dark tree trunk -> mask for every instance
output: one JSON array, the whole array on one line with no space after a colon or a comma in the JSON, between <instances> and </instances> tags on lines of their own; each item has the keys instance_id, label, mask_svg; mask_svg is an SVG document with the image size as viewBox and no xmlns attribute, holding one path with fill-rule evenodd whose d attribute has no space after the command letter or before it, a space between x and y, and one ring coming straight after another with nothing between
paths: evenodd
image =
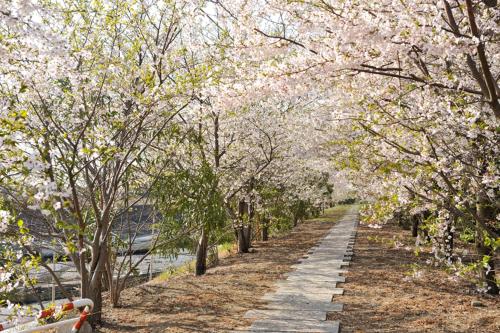
<instances>
[{"instance_id":1,"label":"dark tree trunk","mask_svg":"<svg viewBox=\"0 0 500 333\"><path fill-rule=\"evenodd\" d=\"M251 225L249 225L243 227L243 233L245 241L245 245L248 253L248 249L251 248L252 244L251 245L252 235L252 230Z\"/></svg>"},{"instance_id":2,"label":"dark tree trunk","mask_svg":"<svg viewBox=\"0 0 500 333\"><path fill-rule=\"evenodd\" d=\"M243 216L248 214L248 205L245 201L241 200L240 199L238 207L238 211L240 218L243 218Z\"/></svg>"},{"instance_id":3,"label":"dark tree trunk","mask_svg":"<svg viewBox=\"0 0 500 333\"><path fill-rule=\"evenodd\" d=\"M197 245L196 256L196 262L195 275L198 276L202 275L206 273L207 265L207 257L208 241L208 237L207 232L203 229Z\"/></svg>"},{"instance_id":4,"label":"dark tree trunk","mask_svg":"<svg viewBox=\"0 0 500 333\"><path fill-rule=\"evenodd\" d=\"M246 215L249 219L253 213L250 208L249 204L244 201L240 199L238 207L239 217L242 224L237 228L238 250L239 253L248 253L251 245L251 225L244 225L244 218ZM247 222L250 223L250 221Z\"/></svg>"},{"instance_id":5,"label":"dark tree trunk","mask_svg":"<svg viewBox=\"0 0 500 333\"><path fill-rule=\"evenodd\" d=\"M264 227L263 225L262 234L262 240L264 241L268 241L269 239L268 227L266 224Z\"/></svg>"},{"instance_id":6,"label":"dark tree trunk","mask_svg":"<svg viewBox=\"0 0 500 333\"><path fill-rule=\"evenodd\" d=\"M399 211L394 214L394 222L395 220L398 224L398 226L405 230L410 230L411 228L411 223L408 215L407 212L403 211Z\"/></svg>"},{"instance_id":7,"label":"dark tree trunk","mask_svg":"<svg viewBox=\"0 0 500 333\"><path fill-rule=\"evenodd\" d=\"M262 226L262 240L264 241L268 241L269 237L269 221L268 219L264 219Z\"/></svg>"},{"instance_id":8,"label":"dark tree trunk","mask_svg":"<svg viewBox=\"0 0 500 333\"><path fill-rule=\"evenodd\" d=\"M297 227L298 223L298 218L297 214L293 214L293 227Z\"/></svg>"},{"instance_id":9,"label":"dark tree trunk","mask_svg":"<svg viewBox=\"0 0 500 333\"><path fill-rule=\"evenodd\" d=\"M237 229L238 237L238 252L241 253L248 253L248 247L246 242L245 235L244 227L242 226Z\"/></svg>"},{"instance_id":10,"label":"dark tree trunk","mask_svg":"<svg viewBox=\"0 0 500 333\"><path fill-rule=\"evenodd\" d=\"M417 237L418 235L419 219L417 215L413 215L411 216L412 226L412 235L413 237Z\"/></svg>"}]
</instances>

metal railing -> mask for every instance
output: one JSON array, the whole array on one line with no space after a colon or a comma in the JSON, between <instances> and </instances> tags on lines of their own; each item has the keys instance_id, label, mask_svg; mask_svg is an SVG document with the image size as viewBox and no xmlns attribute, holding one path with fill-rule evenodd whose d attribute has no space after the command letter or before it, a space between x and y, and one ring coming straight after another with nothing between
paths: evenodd
<instances>
[{"instance_id":1,"label":"metal railing","mask_svg":"<svg viewBox=\"0 0 500 333\"><path fill-rule=\"evenodd\" d=\"M43 317L28 316L23 318L19 318L14 322L6 320L10 315L6 309L0 307L0 332L3 333L8 329L8 333L19 332L43 332L51 329L55 329L59 332L71 332L70 328L65 330L61 328L65 326L70 326L76 322L78 318L74 318L36 327L38 319L43 319ZM164 271L168 268L178 266L185 262L190 260L193 256L184 252L176 259L156 255L152 255L145 259L138 268L138 276L150 281L155 275ZM38 298L45 303L53 304L63 302L65 297L62 291L51 276L46 271L33 273L39 282L37 286L41 291ZM80 288L77 270L71 262L61 262L53 261L48 263L68 293L75 295L75 290ZM12 300L16 303L31 304L37 301L30 292L23 293L19 300ZM78 304L84 300L79 300L72 303ZM65 305L63 304L53 308L57 309ZM74 307L77 309L80 305Z\"/></svg>"}]
</instances>

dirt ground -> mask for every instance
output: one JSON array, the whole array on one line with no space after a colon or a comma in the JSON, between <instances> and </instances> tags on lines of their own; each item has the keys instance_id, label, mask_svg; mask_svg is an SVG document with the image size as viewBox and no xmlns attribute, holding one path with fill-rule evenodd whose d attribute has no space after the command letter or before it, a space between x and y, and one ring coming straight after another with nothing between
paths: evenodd
<instances>
[{"instance_id":1,"label":"dirt ground","mask_svg":"<svg viewBox=\"0 0 500 333\"><path fill-rule=\"evenodd\" d=\"M341 320L341 332L500 332L500 297L480 296L472 283L452 278L440 269L425 264L428 254L422 254L416 258L411 247L414 242L407 231L390 225L378 230L360 225L355 246L353 261L346 276L346 283L338 286L345 288L345 295L333 297L333 302L341 302L345 305L343 313L329 313L328 320ZM265 242L255 242L253 253L241 255L234 253L221 260L219 266L209 269L205 276L197 277L187 274L175 276L166 281L155 281L125 290L123 294L123 307L114 309L107 306L104 311L105 324L97 331L102 333L121 332L222 332L250 324L249 320L243 318L244 313L262 302L259 297L272 290L273 282L283 278L293 264L331 228L337 218L342 215L341 210L337 210L322 218L303 223L288 235ZM478 301L481 306L472 306L473 301Z\"/></svg>"},{"instance_id":2,"label":"dirt ground","mask_svg":"<svg viewBox=\"0 0 500 333\"><path fill-rule=\"evenodd\" d=\"M187 274L172 277L167 281L153 281L146 284L128 289L123 292L122 307L113 309L108 306L104 309L103 315L105 323L98 331L103 333L120 332L221 332L251 323L243 317L244 313L259 304L261 296L270 291L274 282L278 279L284 279L284 273L290 271L290 266L296 263L333 225L335 220L342 215L342 209L337 209L320 218L304 222L287 235L267 242L254 242L253 253L243 254L232 254L222 259L217 267L209 269L205 276L197 277Z\"/></svg>"},{"instance_id":3,"label":"dirt ground","mask_svg":"<svg viewBox=\"0 0 500 333\"><path fill-rule=\"evenodd\" d=\"M329 314L329 319L340 319L342 333L355 332L500 332L500 296L494 297L482 296L477 293L473 284L461 280L453 279L443 271L425 264L428 255L415 256L412 250L406 246L414 243L408 232L394 226L386 226L382 229L376 229L360 226L354 250L353 262L346 276L345 295L334 297L334 302L341 302L345 304L343 313ZM481 307L472 306L472 301L480 301Z\"/></svg>"}]
</instances>

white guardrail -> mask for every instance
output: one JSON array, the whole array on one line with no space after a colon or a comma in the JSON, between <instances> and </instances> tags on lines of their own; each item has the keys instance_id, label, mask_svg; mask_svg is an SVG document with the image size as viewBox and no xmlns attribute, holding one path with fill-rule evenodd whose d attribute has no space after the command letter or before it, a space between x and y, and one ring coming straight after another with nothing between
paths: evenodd
<instances>
[{"instance_id":1,"label":"white guardrail","mask_svg":"<svg viewBox=\"0 0 500 333\"><path fill-rule=\"evenodd\" d=\"M0 322L0 332L13 333L47 332L51 330L58 333L78 333L86 322L88 316L91 312L94 304L91 299L80 299L72 302L63 304L59 306L40 311L39 315L36 317L30 317L24 318L15 322ZM57 320L61 318L71 310L83 308L78 317L54 322L38 326L40 320Z\"/></svg>"}]
</instances>

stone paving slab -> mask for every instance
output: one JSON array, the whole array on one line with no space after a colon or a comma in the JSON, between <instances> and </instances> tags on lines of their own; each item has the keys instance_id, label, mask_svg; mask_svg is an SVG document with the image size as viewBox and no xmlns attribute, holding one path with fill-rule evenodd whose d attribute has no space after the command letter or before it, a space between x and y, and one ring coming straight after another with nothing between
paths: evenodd
<instances>
[{"instance_id":1,"label":"stone paving slab","mask_svg":"<svg viewBox=\"0 0 500 333\"><path fill-rule=\"evenodd\" d=\"M343 260L345 256L351 256L348 254L341 254L343 255L335 256L333 255L330 259L311 257L299 260L302 262L292 265L292 267L302 267L305 265L313 265L318 268L323 268L325 265L337 263L342 263L345 261Z\"/></svg>"},{"instance_id":2,"label":"stone paving slab","mask_svg":"<svg viewBox=\"0 0 500 333\"><path fill-rule=\"evenodd\" d=\"M326 321L326 311L308 310L279 309L263 310L258 310L251 310L245 313L245 318L268 319L283 319L296 320L299 318L306 318L303 320L311 320Z\"/></svg>"},{"instance_id":3,"label":"stone paving slab","mask_svg":"<svg viewBox=\"0 0 500 333\"><path fill-rule=\"evenodd\" d=\"M342 245L337 247L336 245L335 247L329 246L322 246L311 249L307 252L318 253L318 251L329 251L333 253L336 251L343 252L347 250L347 248L348 244L344 244Z\"/></svg>"},{"instance_id":4,"label":"stone paving slab","mask_svg":"<svg viewBox=\"0 0 500 333\"><path fill-rule=\"evenodd\" d=\"M315 269L318 265L322 266L321 270L329 269L327 270L336 269L342 269L342 266L349 266L351 262L344 259L347 257L351 257L352 256L348 256L344 257L343 255L342 259L335 259L327 261L313 260L304 260L299 264L304 266L300 266L298 265L293 267L297 267L297 271L301 270L311 269Z\"/></svg>"},{"instance_id":5,"label":"stone paving slab","mask_svg":"<svg viewBox=\"0 0 500 333\"><path fill-rule=\"evenodd\" d=\"M347 255L329 260L317 260L313 258L308 258L300 260L300 264L294 265L294 267L299 267L297 268L303 267L299 265L302 265L312 266L315 265L320 265L324 267L330 267L336 265L343 265L347 263L349 263L350 262L344 259L347 257L351 257L351 255Z\"/></svg>"},{"instance_id":6,"label":"stone paving slab","mask_svg":"<svg viewBox=\"0 0 500 333\"><path fill-rule=\"evenodd\" d=\"M319 283L325 283L327 282L332 283L345 282L345 277L342 276L337 274L304 274L310 276L298 275L291 275L288 277L288 281L315 281Z\"/></svg>"},{"instance_id":7,"label":"stone paving slab","mask_svg":"<svg viewBox=\"0 0 500 333\"><path fill-rule=\"evenodd\" d=\"M294 304L286 303L271 302L266 305L259 308L262 309L268 309L291 310L299 310L316 311L333 312L337 312L342 311L343 307L342 303L325 302L312 304L310 303L298 303Z\"/></svg>"},{"instance_id":8,"label":"stone paving slab","mask_svg":"<svg viewBox=\"0 0 500 333\"><path fill-rule=\"evenodd\" d=\"M297 271L312 270L310 269L317 271L326 270L330 270L332 267L339 268L342 266L349 265L349 262L343 260L343 259L340 259L336 260L331 260L327 262L321 261L303 261L302 263L294 265L292 267L297 269Z\"/></svg>"},{"instance_id":9,"label":"stone paving slab","mask_svg":"<svg viewBox=\"0 0 500 333\"><path fill-rule=\"evenodd\" d=\"M318 333L338 333L339 331L340 325L338 321L319 321L315 322L311 321L293 320L276 320L268 319L266 320L259 320L254 322L251 327L251 331L255 331L284 332Z\"/></svg>"},{"instance_id":10,"label":"stone paving slab","mask_svg":"<svg viewBox=\"0 0 500 333\"><path fill-rule=\"evenodd\" d=\"M302 275L306 274L315 275L326 275L339 274L338 271L343 270L345 270L345 266L349 266L350 262L346 262L344 263L333 263L329 265L326 267L320 269L316 269L312 267L304 268L298 268L295 272L298 274L302 274Z\"/></svg>"},{"instance_id":11,"label":"stone paving slab","mask_svg":"<svg viewBox=\"0 0 500 333\"><path fill-rule=\"evenodd\" d=\"M347 262L341 262L333 263L325 267L317 268L312 267L298 268L296 270L297 273L306 274L330 274L340 270L345 266L350 266L350 262L345 261Z\"/></svg>"},{"instance_id":12,"label":"stone paving slab","mask_svg":"<svg viewBox=\"0 0 500 333\"><path fill-rule=\"evenodd\" d=\"M308 252L312 252L314 254L320 254L318 253L329 251L330 253L339 252L343 252L347 251L347 244L341 246L341 248L337 247L324 246L315 248Z\"/></svg>"},{"instance_id":13,"label":"stone paving slab","mask_svg":"<svg viewBox=\"0 0 500 333\"><path fill-rule=\"evenodd\" d=\"M296 290L292 290L288 291L282 291L278 293L272 293L266 294L260 299L270 301L277 301L285 303L295 303L293 302L304 303L331 302L333 295L332 293L326 293L308 294L302 293Z\"/></svg>"},{"instance_id":14,"label":"stone paving slab","mask_svg":"<svg viewBox=\"0 0 500 333\"><path fill-rule=\"evenodd\" d=\"M314 279L309 278L305 280L301 279L287 280L281 281L275 284L275 287L278 289L284 287L292 287L300 289L305 291L309 290L320 289L330 289L336 287L336 283L343 282L344 277L339 277L339 278L326 281L318 281Z\"/></svg>"},{"instance_id":15,"label":"stone paving slab","mask_svg":"<svg viewBox=\"0 0 500 333\"><path fill-rule=\"evenodd\" d=\"M344 236L336 235L334 239L324 239L314 245L314 247L322 247L320 246L330 247L334 248L349 244L349 243L353 241L353 240L352 236Z\"/></svg>"},{"instance_id":16,"label":"stone paving slab","mask_svg":"<svg viewBox=\"0 0 500 333\"><path fill-rule=\"evenodd\" d=\"M319 293L323 293L327 290L331 290L332 288L336 288L337 283L341 283L345 281L338 281L332 280L328 281L300 280L288 280L280 284L276 285L278 291L279 290L285 288L294 288L303 292Z\"/></svg>"},{"instance_id":17,"label":"stone paving slab","mask_svg":"<svg viewBox=\"0 0 500 333\"><path fill-rule=\"evenodd\" d=\"M293 268L298 268L306 266L320 269L323 268L330 266L328 265L343 264L344 262L344 257L350 257L351 255L344 254L341 257L329 259L328 260L322 259L318 259L312 258L302 259L300 263L298 264L292 265Z\"/></svg>"},{"instance_id":18,"label":"stone paving slab","mask_svg":"<svg viewBox=\"0 0 500 333\"><path fill-rule=\"evenodd\" d=\"M345 271L346 266L350 266L350 262L345 261L347 262L339 262L327 264L326 267L320 269L316 269L313 267L300 267L296 269L295 273L305 275L336 275L341 274L337 272L344 269Z\"/></svg>"},{"instance_id":19,"label":"stone paving slab","mask_svg":"<svg viewBox=\"0 0 500 333\"><path fill-rule=\"evenodd\" d=\"M344 305L341 303L334 303L330 301L317 302L308 302L300 301L299 298L292 299L286 298L281 299L277 298L277 299L259 307L259 309L292 310L323 311L327 312L331 312L342 311Z\"/></svg>"},{"instance_id":20,"label":"stone paving slab","mask_svg":"<svg viewBox=\"0 0 500 333\"><path fill-rule=\"evenodd\" d=\"M298 265L312 265L321 266L321 268L332 265L344 265L344 263L348 263L349 262L345 260L345 257L351 257L354 255L352 254L350 255L346 254L345 255L327 260L311 258L300 259L300 260L299 264L294 265L293 267L301 267Z\"/></svg>"},{"instance_id":21,"label":"stone paving slab","mask_svg":"<svg viewBox=\"0 0 500 333\"><path fill-rule=\"evenodd\" d=\"M303 278L307 278L307 275L313 275L327 277L335 276L339 276L340 274L344 274L347 272L346 267L331 267L330 269L317 271L319 270L314 271L310 270L297 270L293 272L287 274L284 276L299 276Z\"/></svg>"},{"instance_id":22,"label":"stone paving slab","mask_svg":"<svg viewBox=\"0 0 500 333\"><path fill-rule=\"evenodd\" d=\"M322 276L317 276L311 275L307 277L297 276L298 275L293 275L288 277L287 281L302 281L306 283L318 285L320 286L327 283L341 283L345 282L345 277L341 276L326 276L320 275ZM332 287L334 287L333 284Z\"/></svg>"},{"instance_id":23,"label":"stone paving slab","mask_svg":"<svg viewBox=\"0 0 500 333\"><path fill-rule=\"evenodd\" d=\"M346 251L348 252L336 253L332 254L329 256L325 253L326 254L315 255L311 254L304 258L298 260L310 259L308 260L321 261L336 260L341 259L345 256L348 255L352 255L353 252L351 251Z\"/></svg>"},{"instance_id":24,"label":"stone paving slab","mask_svg":"<svg viewBox=\"0 0 500 333\"><path fill-rule=\"evenodd\" d=\"M343 288L336 288L337 282L345 282L345 277L339 275L346 272L345 266L349 266L353 253L353 247L356 235L355 229L358 222L357 215L352 209L334 225L328 234L313 247L300 259L298 264L292 266L295 270L286 274L286 280L280 281L276 284L277 289L272 293L265 294L262 299L268 302L257 309L251 310L245 314L245 318L256 318L250 328L239 328L230 332L247 333L253 332L266 333L292 332L313 333L338 333L340 328L340 321L326 321L327 312L343 311L343 304L331 302L334 296L343 294Z\"/></svg>"},{"instance_id":25,"label":"stone paving slab","mask_svg":"<svg viewBox=\"0 0 500 333\"><path fill-rule=\"evenodd\" d=\"M341 249L335 248L318 248L308 252L309 255L313 255L317 256L321 255L332 254L344 253L352 250L347 249L347 245Z\"/></svg>"},{"instance_id":26,"label":"stone paving slab","mask_svg":"<svg viewBox=\"0 0 500 333\"><path fill-rule=\"evenodd\" d=\"M347 265L350 263L348 262L343 260L343 256L342 259L334 259L327 261L307 261L304 263L300 263L293 265L292 266L292 267L297 269L298 270L310 269L314 269L318 271L330 269L333 265Z\"/></svg>"},{"instance_id":27,"label":"stone paving slab","mask_svg":"<svg viewBox=\"0 0 500 333\"><path fill-rule=\"evenodd\" d=\"M355 253L350 252L346 252L340 255L333 255L329 258L324 257L312 256L305 258L299 259L300 263L310 263L327 264L333 262L339 261L343 261L345 256L351 256Z\"/></svg>"},{"instance_id":28,"label":"stone paving slab","mask_svg":"<svg viewBox=\"0 0 500 333\"><path fill-rule=\"evenodd\" d=\"M328 254L333 254L331 255L339 254L343 254L343 253L352 251L351 249L347 249L347 246L346 246L341 249L334 248L336 249L330 248L318 248L308 253L309 256L318 256L318 257L327 255Z\"/></svg>"},{"instance_id":29,"label":"stone paving slab","mask_svg":"<svg viewBox=\"0 0 500 333\"><path fill-rule=\"evenodd\" d=\"M352 252L352 250L342 249L344 250L325 250L319 249L312 252L307 255L310 257L312 257L325 258L330 255L334 256L337 255L341 255L347 253Z\"/></svg>"},{"instance_id":30,"label":"stone paving slab","mask_svg":"<svg viewBox=\"0 0 500 333\"><path fill-rule=\"evenodd\" d=\"M330 288L330 292L326 295L329 295L330 296L330 300L333 296L334 295L342 295L344 294L344 290L345 289L333 287L335 288ZM302 295L304 294L299 291L289 290L282 290L279 295L289 294L296 295ZM325 295L327 293L323 293L317 292L313 294ZM277 293L274 295L278 295Z\"/></svg>"},{"instance_id":31,"label":"stone paving slab","mask_svg":"<svg viewBox=\"0 0 500 333\"><path fill-rule=\"evenodd\" d=\"M312 294L331 294L331 289L336 287L335 286L331 286L331 284L327 287L320 287L315 285L309 286L293 284L287 284L279 286L275 293L278 294L285 293L289 293Z\"/></svg>"}]
</instances>

